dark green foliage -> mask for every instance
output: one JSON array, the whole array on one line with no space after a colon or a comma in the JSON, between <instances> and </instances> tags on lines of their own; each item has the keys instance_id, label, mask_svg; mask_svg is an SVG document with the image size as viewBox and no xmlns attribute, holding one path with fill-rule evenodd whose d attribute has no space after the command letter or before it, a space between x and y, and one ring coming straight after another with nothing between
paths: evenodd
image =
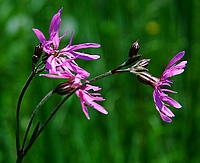
<instances>
[{"instance_id":1,"label":"dark green foliage","mask_svg":"<svg viewBox=\"0 0 200 163\"><path fill-rule=\"evenodd\" d=\"M11 163L15 162L16 157L15 144L15 110L19 93L32 68L32 57L35 47L39 42L31 29L38 28L48 37L49 24L53 15L62 7L64 7L61 17L61 35L67 29L74 30L73 44L88 42L96 42L102 45L100 49L93 49L84 51L91 53L98 54L102 57L96 61L84 61L78 60L79 65L89 71L93 77L112 69L122 63L127 59L130 46L139 39L141 58L150 58L149 69L153 75L159 77L172 57L180 51L185 50L186 54L183 58L188 61L185 72L181 75L173 78L174 82L172 89L179 93L172 96L184 106L179 110L172 108L176 116L171 124L163 123L155 108L152 96L153 89L140 83L133 74L115 75L94 83L102 88L101 94L107 100L101 103L108 111L109 115L103 115L89 107L91 120L87 120L82 111L79 99L74 95L64 104L24 158L24 162L35 163L53 162L58 163L100 163L104 162L115 163L197 163L200 159L200 93L199 82L200 48L199 44L200 40L200 25L199 16L200 2L196 0L189 1L183 0L165 1L155 0L151 1L137 0L89 0L76 1L72 0L58 1L34 1L23 0L14 1L8 0L0 2L0 23L1 27L0 42L1 51L0 68L0 120L0 162ZM30 116L33 110L44 95L57 86L62 80L51 79L43 77L35 77L22 102L21 116L21 137L22 139ZM62 97L54 94L47 102L38 113L30 133L32 133L38 122L43 123ZM69 41L70 32L67 37L62 40L60 47L64 47Z\"/></svg>"}]
</instances>

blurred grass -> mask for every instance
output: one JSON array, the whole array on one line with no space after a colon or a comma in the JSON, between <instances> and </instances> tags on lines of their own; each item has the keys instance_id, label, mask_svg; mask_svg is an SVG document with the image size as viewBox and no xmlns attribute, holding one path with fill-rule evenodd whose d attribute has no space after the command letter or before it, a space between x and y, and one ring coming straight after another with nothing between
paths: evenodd
<instances>
[{"instance_id":1,"label":"blurred grass","mask_svg":"<svg viewBox=\"0 0 200 163\"><path fill-rule=\"evenodd\" d=\"M75 95L65 103L26 156L23 162L50 162L63 163L67 162L88 163L92 162L135 163L175 163L184 162L197 163L200 159L200 142L199 137L200 133L199 84L199 67L200 56L199 39L200 33L199 28L200 24L199 15L200 2L196 0L189 1L171 0L158 0L148 1L128 0L122 1L118 0L72 1L49 1L43 0L39 1L17 0L19 1L5 0L0 2L0 19L1 29L0 38L1 53L0 66L1 70L0 87L0 120L0 162L14 162L16 158L15 149L15 109L19 93L31 69L31 58L34 46L39 42L30 28L39 28L48 38L48 30L51 17L63 6L61 27L63 32L68 28L75 33L73 43L96 42L102 45L100 49L92 49L87 52L100 54L101 58L96 61L78 61L79 64L91 73L91 77L105 72L120 64L126 59L131 44L139 39L143 58L152 58L149 67L150 72L156 76L160 75L171 58L180 51L185 50L186 54L184 58L189 62L183 75L175 77L173 88L179 93L173 97L183 105L181 110L172 109L176 116L171 124L163 123L154 106L151 88L138 82L133 74L125 74L112 77L93 83L103 88L101 92L106 101L101 104L109 111L109 115L102 115L89 107L91 121L87 120L82 112L79 100ZM57 85L58 81L37 76L26 94L22 105L21 120L22 131L24 132L29 116L38 102L46 93ZM44 121L53 108L60 100L59 95L51 98L39 113L36 121ZM67 38L62 40L61 47L65 46L68 42Z\"/></svg>"}]
</instances>

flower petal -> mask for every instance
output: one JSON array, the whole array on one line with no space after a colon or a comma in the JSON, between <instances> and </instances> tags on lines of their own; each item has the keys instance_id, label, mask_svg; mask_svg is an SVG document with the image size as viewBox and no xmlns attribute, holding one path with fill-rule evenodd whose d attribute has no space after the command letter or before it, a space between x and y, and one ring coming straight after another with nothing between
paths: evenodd
<instances>
[{"instance_id":1,"label":"flower petal","mask_svg":"<svg viewBox=\"0 0 200 163\"><path fill-rule=\"evenodd\" d=\"M170 105L176 108L181 108L182 107L177 101L172 98L168 96L165 96L165 98L164 96L162 100L166 102Z\"/></svg>"},{"instance_id":2,"label":"flower petal","mask_svg":"<svg viewBox=\"0 0 200 163\"><path fill-rule=\"evenodd\" d=\"M62 66L67 69L69 69L74 72L78 74L83 78L85 78L89 77L90 73L87 72L87 71L76 65L71 62L66 61L66 62L63 63Z\"/></svg>"},{"instance_id":3,"label":"flower petal","mask_svg":"<svg viewBox=\"0 0 200 163\"><path fill-rule=\"evenodd\" d=\"M162 92L168 92L176 94L178 93L172 90L166 89L161 89Z\"/></svg>"},{"instance_id":4,"label":"flower petal","mask_svg":"<svg viewBox=\"0 0 200 163\"><path fill-rule=\"evenodd\" d=\"M81 90L79 90L75 92L78 92L81 104L82 108L83 111L88 120L90 119L88 112L88 110L85 104L83 92Z\"/></svg>"},{"instance_id":5,"label":"flower petal","mask_svg":"<svg viewBox=\"0 0 200 163\"><path fill-rule=\"evenodd\" d=\"M86 43L82 44L72 45L70 48L70 50L74 51L75 50L86 48L98 48L102 45L95 43Z\"/></svg>"},{"instance_id":6,"label":"flower petal","mask_svg":"<svg viewBox=\"0 0 200 163\"><path fill-rule=\"evenodd\" d=\"M163 113L169 117L174 117L176 115L173 114L171 110L164 105L163 109L162 110Z\"/></svg>"},{"instance_id":7,"label":"flower petal","mask_svg":"<svg viewBox=\"0 0 200 163\"><path fill-rule=\"evenodd\" d=\"M105 109L105 108L93 101L90 103L90 106L97 110L98 111L104 114L108 114L108 113Z\"/></svg>"},{"instance_id":8,"label":"flower petal","mask_svg":"<svg viewBox=\"0 0 200 163\"><path fill-rule=\"evenodd\" d=\"M83 90L78 90L79 94L79 97L82 101L83 102L84 100L84 104L88 105L92 107L98 111L104 114L108 114L108 113L105 109L105 108L93 101L96 99L92 96L91 95L91 94ZM77 95L77 90L76 93ZM80 96L81 94L81 98Z\"/></svg>"},{"instance_id":9,"label":"flower petal","mask_svg":"<svg viewBox=\"0 0 200 163\"><path fill-rule=\"evenodd\" d=\"M159 96L159 93L157 89L155 89L153 93L153 96L156 107L157 108L160 110L163 108L163 104Z\"/></svg>"},{"instance_id":10,"label":"flower petal","mask_svg":"<svg viewBox=\"0 0 200 163\"><path fill-rule=\"evenodd\" d=\"M164 71L162 76L163 78L167 78L180 74L184 72L184 69L187 63L187 61L184 61L180 62L180 63L169 68Z\"/></svg>"},{"instance_id":11,"label":"flower petal","mask_svg":"<svg viewBox=\"0 0 200 163\"><path fill-rule=\"evenodd\" d=\"M79 52L71 51L70 53L74 55L72 56L85 60L94 60L100 58L100 56L98 55L92 55Z\"/></svg>"},{"instance_id":12,"label":"flower petal","mask_svg":"<svg viewBox=\"0 0 200 163\"><path fill-rule=\"evenodd\" d=\"M33 30L37 37L40 41L43 45L46 41L46 39L42 32L39 30L34 28L31 30Z\"/></svg>"},{"instance_id":13,"label":"flower petal","mask_svg":"<svg viewBox=\"0 0 200 163\"><path fill-rule=\"evenodd\" d=\"M88 90L93 89L91 90L96 91L97 91L102 89L96 86L94 86L87 84L85 90Z\"/></svg>"},{"instance_id":14,"label":"flower petal","mask_svg":"<svg viewBox=\"0 0 200 163\"><path fill-rule=\"evenodd\" d=\"M186 51L181 51L183 52L179 52L175 57L173 57L167 66L165 70L172 66L174 63L178 61L184 56L185 52Z\"/></svg>"},{"instance_id":15,"label":"flower petal","mask_svg":"<svg viewBox=\"0 0 200 163\"><path fill-rule=\"evenodd\" d=\"M51 21L49 31L51 39L52 38L58 33L60 26L61 19L60 18L61 13L63 8L62 8L57 12L59 13L56 13L53 17Z\"/></svg>"},{"instance_id":16,"label":"flower petal","mask_svg":"<svg viewBox=\"0 0 200 163\"><path fill-rule=\"evenodd\" d=\"M163 121L170 123L172 122L172 120L164 114L159 112L161 117Z\"/></svg>"}]
</instances>

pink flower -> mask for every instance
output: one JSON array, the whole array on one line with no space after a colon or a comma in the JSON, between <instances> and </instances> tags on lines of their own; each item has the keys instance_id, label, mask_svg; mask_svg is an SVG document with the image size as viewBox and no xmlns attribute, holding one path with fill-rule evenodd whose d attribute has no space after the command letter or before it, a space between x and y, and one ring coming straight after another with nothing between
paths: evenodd
<instances>
[{"instance_id":1,"label":"pink flower","mask_svg":"<svg viewBox=\"0 0 200 163\"><path fill-rule=\"evenodd\" d=\"M102 89L96 86L93 86L89 84L87 84L80 89L76 91L76 94L79 98L81 103L82 109L84 113L88 120L89 119L90 119L88 112L87 106L91 106L92 107L98 111L104 114L108 114L109 113L105 110L106 109L94 101L103 101L104 99L105 98L101 97L101 94L96 92ZM78 76L76 76L75 80L74 85L77 86L81 85L81 82ZM88 91L93 91L93 93L89 93Z\"/></svg>"},{"instance_id":2,"label":"pink flower","mask_svg":"<svg viewBox=\"0 0 200 163\"><path fill-rule=\"evenodd\" d=\"M170 87L172 83L172 81L167 78L180 74L184 72L184 68L186 67L187 61L183 61L177 64L175 63L177 62L184 56L185 52L183 51L181 52L180 52L171 60L159 79L155 82L151 83L154 88L153 96L156 108L164 122L172 122L171 117L173 117L175 116L168 107L168 105L170 105L176 108L180 108L182 107L178 102L167 95L167 93L177 93L173 91L168 89L162 88L164 86L168 86Z\"/></svg>"},{"instance_id":3,"label":"pink flower","mask_svg":"<svg viewBox=\"0 0 200 163\"><path fill-rule=\"evenodd\" d=\"M145 84L150 85L154 88L153 95L154 100L156 108L160 115L163 121L168 122L172 122L171 117L175 116L169 108L168 108L170 105L176 108L181 108L182 106L175 100L170 97L169 97L167 93L176 93L176 92L169 89L163 88L164 87L170 87L173 82L167 78L183 73L185 66L186 68L187 61L183 61L177 64L175 63L177 62L184 56L185 52L183 51L181 52L180 52L171 60L162 74L160 78L157 78L151 75L146 67L148 64L150 60L149 59L145 59L141 60L130 68L130 72L135 73L139 81Z\"/></svg>"},{"instance_id":4,"label":"pink flower","mask_svg":"<svg viewBox=\"0 0 200 163\"><path fill-rule=\"evenodd\" d=\"M87 60L94 60L99 58L101 56L97 55L94 55L86 54L82 52L78 52L75 50L78 50L86 48L99 48L101 44L91 43L87 43L75 45L72 45L73 32L70 38L69 44L67 46L60 50L59 49L58 50L61 39L68 33L68 29L60 38L59 33L61 18L60 18L62 11L62 7L53 17L50 24L49 32L50 36L48 40L45 37L41 31L37 29L33 28L33 30L36 35L42 44L43 50L46 54L47 56L46 65L45 67L48 73L49 74L43 75L46 76L50 76L59 74L60 77L63 72L61 71L68 71L68 70L77 74L79 74L84 78L89 76L89 73L87 72L83 69L79 67L75 61L76 58Z\"/></svg>"},{"instance_id":5,"label":"pink flower","mask_svg":"<svg viewBox=\"0 0 200 163\"><path fill-rule=\"evenodd\" d=\"M88 119L90 119L88 111L87 106L91 106L92 107L98 111L104 114L108 114L104 107L103 107L94 101L103 101L104 99L105 98L101 97L101 94L96 91L98 91L102 89L96 86L93 86L89 84L86 84L86 85L82 87L75 92L76 94L79 98L81 103L82 109L82 110L87 118ZM73 79L72 77L70 81L59 84L55 89L54 92L60 95L64 95L69 93L74 89L82 85L81 80L81 79L80 75L76 75Z\"/></svg>"},{"instance_id":6,"label":"pink flower","mask_svg":"<svg viewBox=\"0 0 200 163\"><path fill-rule=\"evenodd\" d=\"M51 55L48 59L48 62L46 62L46 68L48 72L48 74L41 74L41 76L44 76L52 78L70 78L74 76L74 72L75 73L80 75L82 79L89 77L90 73L89 73L85 70L80 67L75 63L74 59L68 59L61 57L58 58Z\"/></svg>"}]
</instances>

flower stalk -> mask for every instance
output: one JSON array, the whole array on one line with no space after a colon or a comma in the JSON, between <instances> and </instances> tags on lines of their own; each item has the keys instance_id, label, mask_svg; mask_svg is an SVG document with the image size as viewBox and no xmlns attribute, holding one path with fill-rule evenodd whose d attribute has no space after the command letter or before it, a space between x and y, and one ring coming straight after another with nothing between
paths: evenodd
<instances>
[{"instance_id":1,"label":"flower stalk","mask_svg":"<svg viewBox=\"0 0 200 163\"><path fill-rule=\"evenodd\" d=\"M20 150L20 113L21 103L24 95L28 87L35 75L36 74L32 72L25 83L25 84L20 94L17 105L16 114L16 145L17 153L19 156Z\"/></svg>"}]
</instances>

